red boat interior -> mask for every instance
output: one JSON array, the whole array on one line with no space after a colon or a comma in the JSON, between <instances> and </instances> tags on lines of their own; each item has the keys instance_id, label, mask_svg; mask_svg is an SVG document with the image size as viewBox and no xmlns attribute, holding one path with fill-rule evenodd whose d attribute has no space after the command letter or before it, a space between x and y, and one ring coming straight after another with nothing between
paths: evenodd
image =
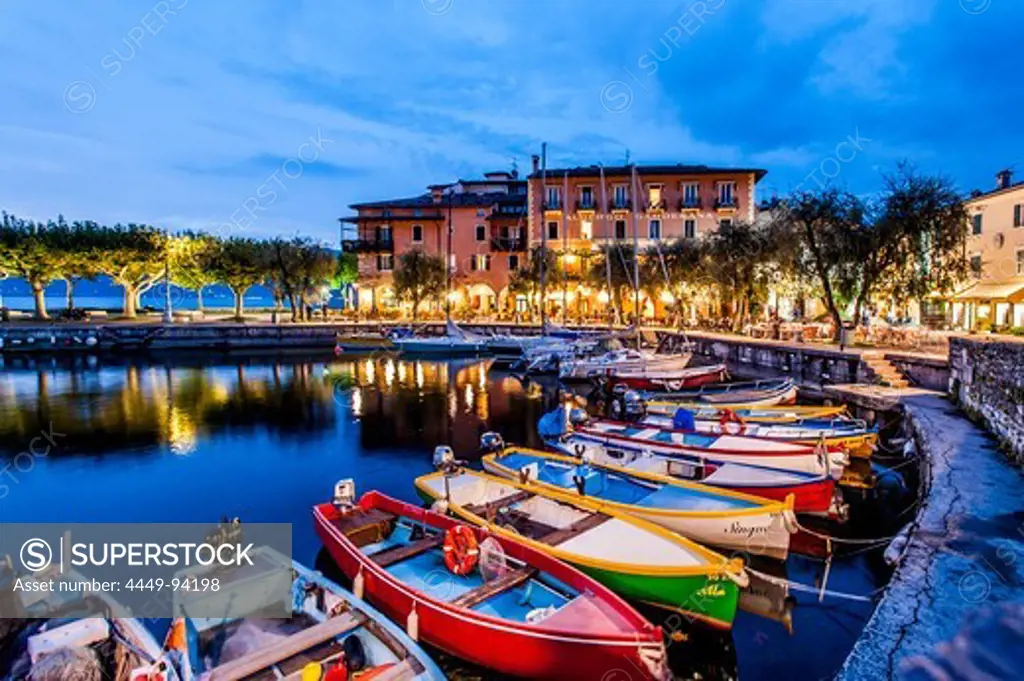
<instances>
[{"instance_id":1,"label":"red boat interior","mask_svg":"<svg viewBox=\"0 0 1024 681\"><path fill-rule=\"evenodd\" d=\"M325 504L318 507L328 524L347 538L362 554L387 571L390 577L432 599L498 619L589 635L634 633L637 626L611 603L586 590L582 592L551 573L529 565L505 552L503 543L478 531L473 534L480 540L478 561L467 574L455 574L445 563L445 528L373 507L359 506L341 511L332 505ZM503 517L503 522L514 526L525 535L548 539L555 543L570 536L559 537L566 531L544 526L509 510ZM484 515L488 509L477 509Z\"/></svg>"}]
</instances>

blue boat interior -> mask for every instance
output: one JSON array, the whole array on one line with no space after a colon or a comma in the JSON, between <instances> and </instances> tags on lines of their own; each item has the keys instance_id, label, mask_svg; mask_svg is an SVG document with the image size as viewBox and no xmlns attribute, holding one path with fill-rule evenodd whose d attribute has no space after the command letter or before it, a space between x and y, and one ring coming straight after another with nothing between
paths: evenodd
<instances>
[{"instance_id":1,"label":"blue boat interior","mask_svg":"<svg viewBox=\"0 0 1024 681\"><path fill-rule=\"evenodd\" d=\"M494 579L489 585L478 566L466 575L456 575L446 567L440 534L432 528L423 528L409 519L399 518L388 536L380 541L364 545L359 548L365 555L372 556L411 545L431 537L438 539L433 546L386 565L387 572L400 582L435 599L454 603L489 616L517 622L533 621L538 617L548 616L580 595L566 584L546 573L529 569L526 579L517 579L512 575L523 574L524 566L508 557L506 577ZM492 588L499 583L502 588Z\"/></svg>"},{"instance_id":2,"label":"blue boat interior","mask_svg":"<svg viewBox=\"0 0 1024 681\"><path fill-rule=\"evenodd\" d=\"M719 435L711 435L692 432L681 432L666 430L660 430L649 438L651 441L666 444L679 444L692 447L703 448L708 448L718 439ZM646 431L650 431L649 427L640 427L629 425L607 430L607 432L622 436L635 438Z\"/></svg>"},{"instance_id":3,"label":"blue boat interior","mask_svg":"<svg viewBox=\"0 0 1024 681\"><path fill-rule=\"evenodd\" d=\"M758 507L756 502L721 494L710 488L706 489L685 485L674 485L648 480L596 466L577 464L552 460L542 456L519 451L510 451L497 456L495 462L515 472L536 463L538 480L570 491L579 491L580 485L584 495L607 501L643 507L697 512L702 511L739 510Z\"/></svg>"}]
</instances>

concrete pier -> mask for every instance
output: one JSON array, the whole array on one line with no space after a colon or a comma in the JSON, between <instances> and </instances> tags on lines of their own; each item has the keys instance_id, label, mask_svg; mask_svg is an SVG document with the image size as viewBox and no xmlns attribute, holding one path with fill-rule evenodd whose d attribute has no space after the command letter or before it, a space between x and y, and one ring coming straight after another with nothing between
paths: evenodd
<instances>
[{"instance_id":1,"label":"concrete pier","mask_svg":"<svg viewBox=\"0 0 1024 681\"><path fill-rule=\"evenodd\" d=\"M1024 519L1020 512L1024 478L1000 450L992 437L966 419L944 395L917 390L886 390L861 386L871 392L863 397L879 406L897 404L903 408L915 440L922 467L922 492L919 510L910 528L908 542L887 590L838 677L851 680L901 678L917 658L933 652L938 644L951 639L987 606L1024 599Z\"/></svg>"}]
</instances>

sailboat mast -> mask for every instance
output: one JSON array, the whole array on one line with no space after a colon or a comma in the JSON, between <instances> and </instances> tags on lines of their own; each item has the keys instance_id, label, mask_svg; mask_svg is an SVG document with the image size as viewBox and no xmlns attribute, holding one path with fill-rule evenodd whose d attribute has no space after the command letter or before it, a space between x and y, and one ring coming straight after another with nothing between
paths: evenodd
<instances>
[{"instance_id":1,"label":"sailboat mast","mask_svg":"<svg viewBox=\"0 0 1024 681\"><path fill-rule=\"evenodd\" d=\"M563 290L562 313L562 325L565 326L567 322L568 290L568 284L567 263L569 243L568 238L567 220L568 206L568 180L567 171L563 171L563 178L562 207L562 215L561 224L563 244L562 255L562 286Z\"/></svg>"},{"instance_id":2,"label":"sailboat mast","mask_svg":"<svg viewBox=\"0 0 1024 681\"><path fill-rule=\"evenodd\" d=\"M612 244L611 231L614 226L611 220L611 213L607 201L604 171L603 164L599 165L600 189L600 199L601 203L596 215L604 215L607 211L607 218L604 225L606 246L605 257L606 282L607 292L609 303L615 310L615 305L613 297L611 270L611 258ZM609 315L609 329L612 329L614 325L614 317Z\"/></svg>"},{"instance_id":3,"label":"sailboat mast","mask_svg":"<svg viewBox=\"0 0 1024 681\"><path fill-rule=\"evenodd\" d=\"M635 163L631 168L630 190L633 197L633 204L632 208L633 216L634 246L633 280L634 286L634 302L637 348L639 349L641 340L640 329L640 322L641 318L640 307L639 262L639 233L638 226L639 220L638 216L639 200L636 189L637 176Z\"/></svg>"},{"instance_id":4,"label":"sailboat mast","mask_svg":"<svg viewBox=\"0 0 1024 681\"><path fill-rule=\"evenodd\" d=\"M547 229L545 217L546 201L547 197L546 176L546 141L542 144L541 163L541 177L542 183L541 192L541 219L540 223L541 233L540 294L541 324L541 334L546 334L546 307L545 303L547 270Z\"/></svg>"},{"instance_id":5,"label":"sailboat mast","mask_svg":"<svg viewBox=\"0 0 1024 681\"><path fill-rule=\"evenodd\" d=\"M451 186L448 189L448 210L446 252L445 256L446 278L445 308L446 316L446 324L451 322L451 281L454 274L451 264L452 260L453 216L452 195Z\"/></svg>"}]
</instances>

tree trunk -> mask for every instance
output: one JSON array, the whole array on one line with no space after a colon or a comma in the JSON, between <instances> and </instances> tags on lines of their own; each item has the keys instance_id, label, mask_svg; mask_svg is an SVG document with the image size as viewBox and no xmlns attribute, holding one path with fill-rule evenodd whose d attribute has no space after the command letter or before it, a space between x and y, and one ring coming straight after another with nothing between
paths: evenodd
<instances>
[{"instance_id":1,"label":"tree trunk","mask_svg":"<svg viewBox=\"0 0 1024 681\"><path fill-rule=\"evenodd\" d=\"M35 319L48 319L48 315L46 310L45 293L45 286L37 282L33 282L32 287L34 300L35 314Z\"/></svg>"},{"instance_id":2,"label":"tree trunk","mask_svg":"<svg viewBox=\"0 0 1024 681\"><path fill-rule=\"evenodd\" d=\"M127 285L123 285L124 289L123 316L127 318L135 318L137 315L137 301L138 295L136 290L132 287Z\"/></svg>"},{"instance_id":3,"label":"tree trunk","mask_svg":"<svg viewBox=\"0 0 1024 681\"><path fill-rule=\"evenodd\" d=\"M196 290L197 296L197 311L201 313L205 312L204 311L203 298L203 286L199 286Z\"/></svg>"},{"instance_id":4,"label":"tree trunk","mask_svg":"<svg viewBox=\"0 0 1024 681\"><path fill-rule=\"evenodd\" d=\"M235 319L238 321L244 321L244 294L245 290L237 291L233 288L232 291L235 296Z\"/></svg>"},{"instance_id":5,"label":"tree trunk","mask_svg":"<svg viewBox=\"0 0 1024 681\"><path fill-rule=\"evenodd\" d=\"M75 283L73 277L65 277L66 289L66 307L69 311L74 310L75 305L74 298L74 287Z\"/></svg>"}]
</instances>

